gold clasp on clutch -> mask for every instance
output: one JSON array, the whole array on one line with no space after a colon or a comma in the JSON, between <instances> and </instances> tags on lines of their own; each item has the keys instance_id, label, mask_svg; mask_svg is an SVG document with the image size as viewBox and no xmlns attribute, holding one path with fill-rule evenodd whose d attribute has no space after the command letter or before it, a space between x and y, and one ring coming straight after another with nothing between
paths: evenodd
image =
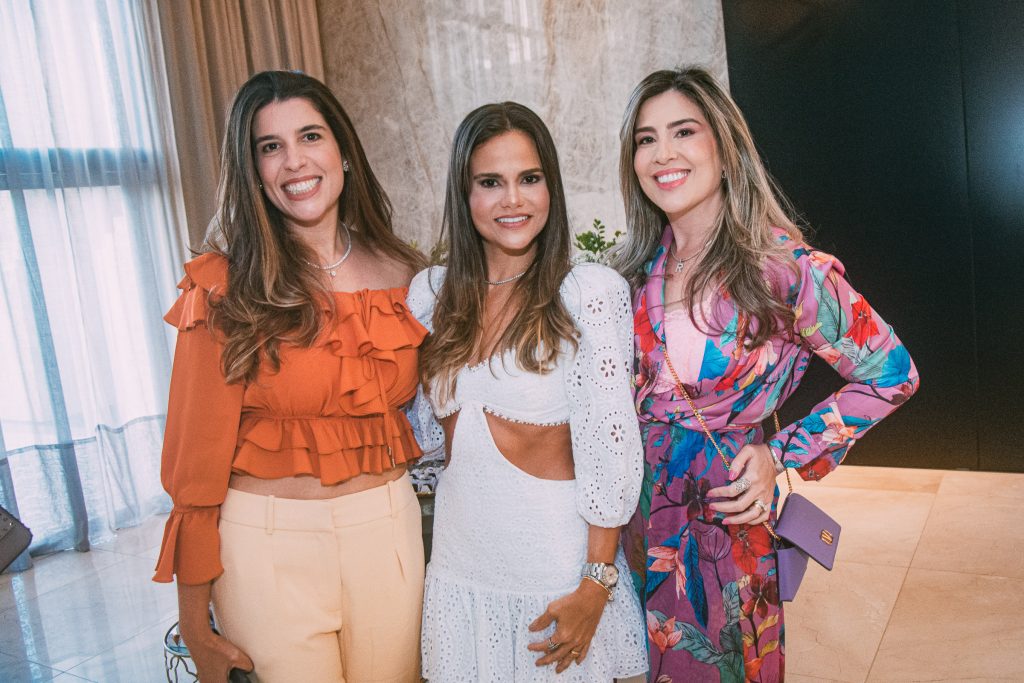
<instances>
[{"instance_id":1,"label":"gold clasp on clutch","mask_svg":"<svg viewBox=\"0 0 1024 683\"><path fill-rule=\"evenodd\" d=\"M828 545L832 545L834 541L833 535L827 530L823 529L820 534L820 537L823 542Z\"/></svg>"}]
</instances>

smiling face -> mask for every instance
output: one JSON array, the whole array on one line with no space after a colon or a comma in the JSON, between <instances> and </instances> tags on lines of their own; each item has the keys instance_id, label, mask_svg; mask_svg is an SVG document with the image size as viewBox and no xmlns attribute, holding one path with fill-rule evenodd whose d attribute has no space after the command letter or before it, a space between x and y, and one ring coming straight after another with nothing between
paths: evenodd
<instances>
[{"instance_id":1,"label":"smiling face","mask_svg":"<svg viewBox=\"0 0 1024 683\"><path fill-rule=\"evenodd\" d=\"M339 199L344 186L343 162L337 141L324 118L309 101L302 97L268 103L255 114L252 129L253 147L257 170L264 192L270 201L282 214L286 225L292 230L337 224Z\"/></svg>"},{"instance_id":2,"label":"smiling face","mask_svg":"<svg viewBox=\"0 0 1024 683\"><path fill-rule=\"evenodd\" d=\"M645 195L666 214L672 225L684 225L704 230L713 224L723 204L722 174L723 170L714 135L701 110L692 100L675 90L668 90L645 101L639 110L634 131L635 148L633 167Z\"/></svg>"},{"instance_id":3,"label":"smiling face","mask_svg":"<svg viewBox=\"0 0 1024 683\"><path fill-rule=\"evenodd\" d=\"M470 179L469 208L474 225L483 240L484 252L490 262L503 257L519 257L529 255L536 249L536 238L547 224L550 202L550 195L537 150L531 138L521 131L510 131L489 139L474 150L470 158Z\"/></svg>"}]
</instances>

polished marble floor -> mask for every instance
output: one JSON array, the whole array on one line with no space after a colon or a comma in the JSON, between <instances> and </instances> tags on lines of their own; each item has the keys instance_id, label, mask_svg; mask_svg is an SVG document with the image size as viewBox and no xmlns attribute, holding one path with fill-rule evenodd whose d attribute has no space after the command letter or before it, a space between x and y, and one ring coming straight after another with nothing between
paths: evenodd
<instances>
[{"instance_id":1,"label":"polished marble floor","mask_svg":"<svg viewBox=\"0 0 1024 683\"><path fill-rule=\"evenodd\" d=\"M786 608L788 682L836 681L1024 681L1024 526L1019 522L1024 505L1024 475L843 466L819 484L796 482L797 488L839 520L844 527L835 570L830 573L812 564L797 601ZM40 559L30 572L0 575L0 683L54 680L143 683L165 681L162 636L176 616L174 587L149 581L162 529L162 519L155 519L85 553L66 552Z\"/></svg>"}]
</instances>

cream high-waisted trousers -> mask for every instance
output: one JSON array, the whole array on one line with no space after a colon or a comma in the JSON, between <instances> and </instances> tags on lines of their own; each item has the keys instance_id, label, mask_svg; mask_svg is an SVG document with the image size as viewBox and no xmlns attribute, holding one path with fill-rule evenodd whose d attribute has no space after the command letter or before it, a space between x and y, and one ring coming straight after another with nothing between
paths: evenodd
<instances>
[{"instance_id":1,"label":"cream high-waisted trousers","mask_svg":"<svg viewBox=\"0 0 1024 683\"><path fill-rule=\"evenodd\" d=\"M253 678L261 683L361 683L366 682L407 683L420 681L419 638L424 572L420 509L407 474L388 485L328 500L293 500L229 490L220 517L221 557L225 572L213 584L214 612L221 632L251 657L255 665Z\"/></svg>"}]
</instances>

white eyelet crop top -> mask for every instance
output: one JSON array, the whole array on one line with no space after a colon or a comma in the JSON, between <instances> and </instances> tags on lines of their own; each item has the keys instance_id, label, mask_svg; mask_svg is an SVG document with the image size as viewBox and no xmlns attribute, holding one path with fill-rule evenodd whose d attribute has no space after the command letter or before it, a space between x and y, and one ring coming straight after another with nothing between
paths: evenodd
<instances>
[{"instance_id":1,"label":"white eyelet crop top","mask_svg":"<svg viewBox=\"0 0 1024 683\"><path fill-rule=\"evenodd\" d=\"M437 435L433 417L444 418L473 403L485 411L511 421L539 425L569 424L578 490L577 510L588 523L605 527L620 527L630 519L638 501L642 474L642 450L632 391L633 333L632 315L628 284L612 269L596 264L575 265L559 290L579 332L579 349L574 355L571 344L565 343L556 367L545 375L529 373L518 367L511 351L482 364L463 368L458 374L455 395L442 405L434 402L435 391L431 391L429 401L418 395L415 409L409 416L418 435ZM434 267L418 274L410 284L407 302L412 314L432 333L436 298L445 277L445 267ZM438 447L433 442L420 444L425 451Z\"/></svg>"}]
</instances>

